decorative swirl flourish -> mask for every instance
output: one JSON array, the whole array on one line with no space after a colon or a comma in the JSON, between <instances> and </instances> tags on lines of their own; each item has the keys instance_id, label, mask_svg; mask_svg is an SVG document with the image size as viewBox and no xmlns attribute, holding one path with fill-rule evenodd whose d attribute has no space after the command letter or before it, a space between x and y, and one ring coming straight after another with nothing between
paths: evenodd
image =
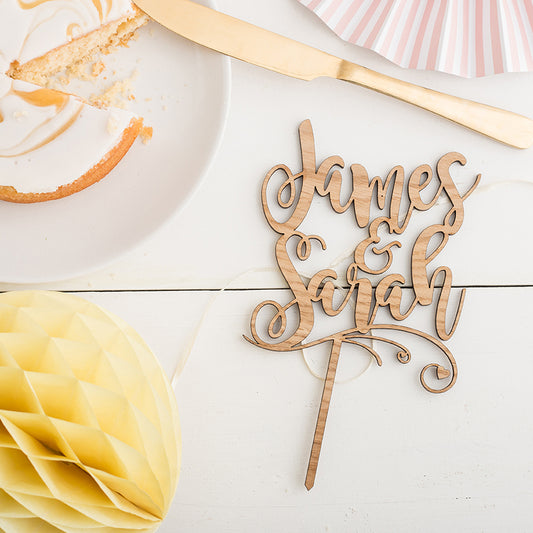
<instances>
[{"instance_id":1,"label":"decorative swirl flourish","mask_svg":"<svg viewBox=\"0 0 533 533\"><path fill-rule=\"evenodd\" d=\"M243 336L247 341L259 347L266 348L273 351L293 351L310 348L326 342L341 343L348 343L362 348L373 356L378 366L382 366L382 359L374 349L359 341L363 339L387 343L398 348L396 355L397 360L404 365L412 361L412 354L409 349L397 341L384 337L361 333L355 329L347 330L305 343L300 342L294 345L288 345L286 341L275 344L270 344L263 341L258 337L255 328L253 328L253 339ZM437 363L431 363L425 366L420 373L420 382L427 391L433 393L442 393L447 391L455 384L457 377L457 365L453 356L446 346L439 340L421 331L402 325L372 324L372 330L393 330L415 335L429 341L445 356L448 369ZM285 330L286 324L286 316L283 308L275 302L267 301L256 308L252 321L257 316L257 312L266 304L273 305L277 311L269 326L268 331L270 338L279 338L283 333L279 331L274 332L273 325L281 320L281 329ZM434 368L438 380L449 378L447 385L440 389L432 387L428 384L426 377L430 368Z\"/></svg>"},{"instance_id":2,"label":"decorative swirl flourish","mask_svg":"<svg viewBox=\"0 0 533 533\"><path fill-rule=\"evenodd\" d=\"M442 393L448 391L455 383L457 379L457 365L455 359L449 349L438 339L428 334L407 326L391 324L392 325L378 324L373 324L371 329L377 329L394 330L412 334L422 338L428 341L438 348L446 358L450 368L449 371L436 363L432 363L425 366L420 373L420 380L422 385L428 392L435 393ZM437 379L443 379L448 376L450 379L447 385L441 389L434 388L428 385L425 379L427 372L431 368L435 368ZM405 363L409 362L411 358L410 353L406 352L408 355L408 360L399 362ZM400 360L399 353L398 360Z\"/></svg>"},{"instance_id":3,"label":"decorative swirl flourish","mask_svg":"<svg viewBox=\"0 0 533 533\"><path fill-rule=\"evenodd\" d=\"M270 306L275 307L276 312L270 321L267 329L269 337L272 339L277 339L285 333L287 321L285 309L278 302L271 300L267 300L258 305L254 310L252 316L252 320L254 324L260 311L265 307ZM258 346L264 346L264 343L259 338L254 327L252 330L252 334L254 341L249 341Z\"/></svg>"},{"instance_id":4,"label":"decorative swirl flourish","mask_svg":"<svg viewBox=\"0 0 533 533\"><path fill-rule=\"evenodd\" d=\"M350 335L346 337L346 342L351 342L351 339L356 338L362 338L369 339L373 341L381 341L395 346L400 349L397 353L397 358L400 362L404 364L410 361L411 357L411 354L408 348L397 342L383 337L378 337L373 335L363 334L357 335ZM381 360L377 361L379 366L382 364Z\"/></svg>"},{"instance_id":5,"label":"decorative swirl flourish","mask_svg":"<svg viewBox=\"0 0 533 533\"><path fill-rule=\"evenodd\" d=\"M378 353L371 347L368 346L363 343L356 341L353 338L345 339L345 342L362 348L371 354L374 358L375 359L378 366L382 366L382 360ZM366 338L373 340L375 339L374 337L365 335L360 336Z\"/></svg>"},{"instance_id":6,"label":"decorative swirl flourish","mask_svg":"<svg viewBox=\"0 0 533 533\"><path fill-rule=\"evenodd\" d=\"M292 234L300 239L297 244L296 249L297 256L299 260L303 261L307 260L310 256L311 252L311 241L316 240L321 244L322 250L326 250L326 244L323 238L317 235L307 235L301 232L297 231Z\"/></svg>"}]
</instances>

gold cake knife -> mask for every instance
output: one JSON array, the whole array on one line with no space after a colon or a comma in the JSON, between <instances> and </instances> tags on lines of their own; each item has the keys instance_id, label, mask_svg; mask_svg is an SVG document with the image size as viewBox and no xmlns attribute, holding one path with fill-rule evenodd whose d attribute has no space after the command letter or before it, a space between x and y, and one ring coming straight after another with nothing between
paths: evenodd
<instances>
[{"instance_id":1,"label":"gold cake knife","mask_svg":"<svg viewBox=\"0 0 533 533\"><path fill-rule=\"evenodd\" d=\"M312 47L261 28L188 0L133 0L138 7L159 23L182 36L204 46L235 58L290 76L308 81L320 77L330 77L356 84L396 98L424 109L499 141L517 148L527 148L533 144L533 121L515 113L432 90L390 77L334 56Z\"/></svg>"},{"instance_id":2,"label":"gold cake knife","mask_svg":"<svg viewBox=\"0 0 533 533\"><path fill-rule=\"evenodd\" d=\"M527 148L533 144L533 121L523 116L507 111L432 90L390 77L334 56L312 47L261 28L206 7L189 0L134 0L137 6L162 25L184 37L209 48L241 60L290 76L308 81L320 77L329 77L350 82L396 98L427 110L506 144L519 148Z\"/></svg>"}]
</instances>

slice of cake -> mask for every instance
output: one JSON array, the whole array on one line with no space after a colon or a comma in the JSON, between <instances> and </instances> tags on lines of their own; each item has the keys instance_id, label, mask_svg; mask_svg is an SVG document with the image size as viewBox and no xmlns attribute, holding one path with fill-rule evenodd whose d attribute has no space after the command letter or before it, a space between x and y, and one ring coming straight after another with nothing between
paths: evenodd
<instances>
[{"instance_id":1,"label":"slice of cake","mask_svg":"<svg viewBox=\"0 0 533 533\"><path fill-rule=\"evenodd\" d=\"M0 0L0 199L25 203L57 199L74 193L102 179L123 157L141 130L142 119L127 111L116 109L97 109L75 96L43 88L50 76L76 63L92 60L97 52L109 50L113 46L127 42L135 30L147 22L149 18L127 0Z\"/></svg>"},{"instance_id":2,"label":"slice of cake","mask_svg":"<svg viewBox=\"0 0 533 533\"><path fill-rule=\"evenodd\" d=\"M48 76L61 70L75 62L89 59L97 52L127 41L139 27L150 19L128 0L1 0L0 5L0 70L15 78L44 85Z\"/></svg>"},{"instance_id":3,"label":"slice of cake","mask_svg":"<svg viewBox=\"0 0 533 533\"><path fill-rule=\"evenodd\" d=\"M103 178L120 160L128 150L142 128L142 120L129 111L118 109L99 109L85 103L77 97L44 88L0 75L0 200L27 203L57 199L81 190Z\"/></svg>"}]
</instances>

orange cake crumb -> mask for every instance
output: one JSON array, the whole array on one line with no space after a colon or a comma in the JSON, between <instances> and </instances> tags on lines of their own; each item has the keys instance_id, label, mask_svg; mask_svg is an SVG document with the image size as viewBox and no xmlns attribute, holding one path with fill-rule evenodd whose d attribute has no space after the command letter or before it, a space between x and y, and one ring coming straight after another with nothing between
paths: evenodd
<instances>
[{"instance_id":1,"label":"orange cake crumb","mask_svg":"<svg viewBox=\"0 0 533 533\"><path fill-rule=\"evenodd\" d=\"M151 139L152 139L153 135L153 127L149 126L143 126L140 131L139 136L144 144L148 144Z\"/></svg>"},{"instance_id":2,"label":"orange cake crumb","mask_svg":"<svg viewBox=\"0 0 533 533\"><path fill-rule=\"evenodd\" d=\"M105 68L105 64L101 61L96 61L92 66L92 75L95 77L102 73Z\"/></svg>"}]
</instances>

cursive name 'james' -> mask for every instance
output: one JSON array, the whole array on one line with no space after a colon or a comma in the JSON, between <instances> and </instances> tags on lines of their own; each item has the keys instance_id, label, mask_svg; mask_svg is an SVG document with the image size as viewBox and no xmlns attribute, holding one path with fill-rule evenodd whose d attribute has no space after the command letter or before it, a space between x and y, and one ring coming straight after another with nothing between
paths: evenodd
<instances>
[{"instance_id":1,"label":"cursive name 'james'","mask_svg":"<svg viewBox=\"0 0 533 533\"><path fill-rule=\"evenodd\" d=\"M262 200L265 215L269 224L280 236L276 244L276 256L280 269L294 296L293 300L283 306L273 301L264 302L256 307L252 319L252 336L257 344L266 348L283 351L297 348L310 333L314 319L313 302L319 302L327 315L334 316L342 312L351 298L355 298L354 331L364 334L372 329L378 308L387 308L395 320L402 321L410 315L417 305L427 306L433 302L435 290L439 290L435 314L435 328L439 339L446 340L453 335L460 316L465 294L464 289L453 315L447 312L452 283L452 272L448 266L440 266L428 273L428 266L444 248L450 236L458 232L464 220L464 201L478 185L481 175L477 176L473 185L464 195L459 192L450 174L450 167L456 163L465 165L466 158L458 153L449 153L440 158L435 169L426 164L418 166L407 179L403 166L395 166L384 179L377 177L370 179L365 168L359 164L350 165L351 190L347 200L341 201L341 188L345 163L339 156L328 157L317 166L314 139L311 123L307 120L299 128L302 170L295 174L285 165L277 165L268 172L263 183ZM332 209L337 213L353 212L355 222L359 227L368 229L368 236L356 246L351 263L345 273L348 289L339 305L334 305L336 272L331 269L319 270L306 284L289 258L288 241L296 238L296 255L300 261L306 260L311 252L311 242L316 239L325 250L327 244L317 235L306 235L298 229L309 211L315 194L328 199ZM411 275L413 290L408 303L402 301L405 278L401 273L388 273L374 287L365 274L378 275L386 273L392 264L394 247L402 246L397 240L383 245L378 234L400 235L406 230L414 211L428 211L444 193L449 200L450 207L442 223L428 226L416 237L411 256ZM283 208L292 211L290 216L282 222L276 219L268 206L267 187L272 177L282 172L284 180L277 192L277 202ZM277 309L268 329L272 343L261 340L255 328L255 320L259 311L267 304ZM276 341L285 333L287 310L294 306L298 309L299 322L290 336L281 342ZM383 257L383 266L373 269L368 263L368 255ZM431 184L434 192L431 198L424 200L420 194ZM374 199L380 214L371 220L371 204ZM453 316L451 324L447 324L446 316ZM440 277L440 288L436 284Z\"/></svg>"}]
</instances>

